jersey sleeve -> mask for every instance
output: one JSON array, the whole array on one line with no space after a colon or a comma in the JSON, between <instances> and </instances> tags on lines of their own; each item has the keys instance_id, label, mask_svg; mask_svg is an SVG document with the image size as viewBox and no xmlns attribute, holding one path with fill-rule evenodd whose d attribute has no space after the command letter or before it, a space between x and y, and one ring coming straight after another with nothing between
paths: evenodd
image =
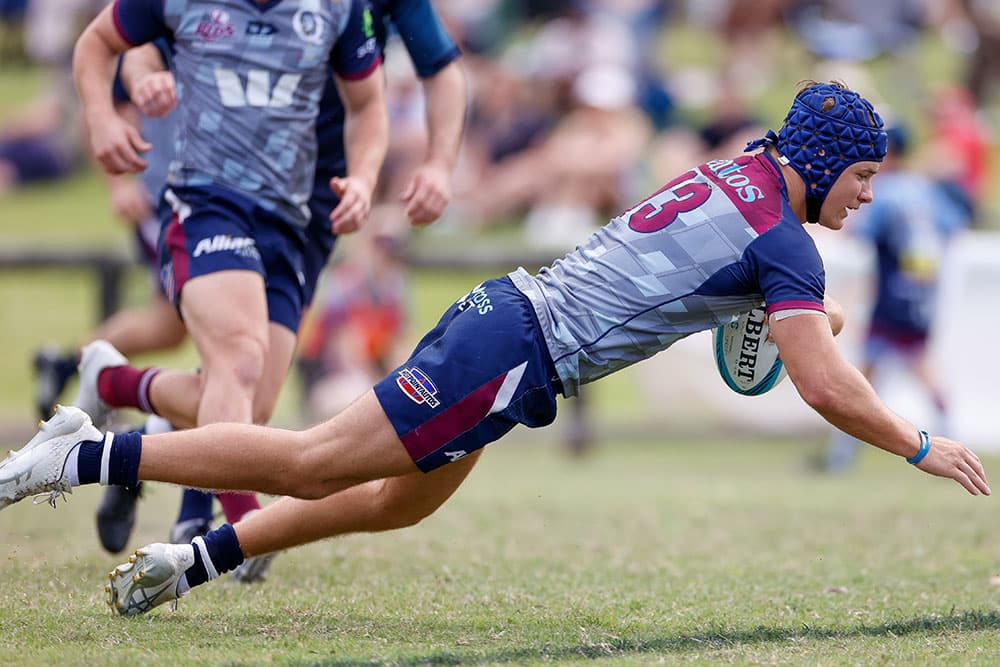
<instances>
[{"instance_id":1,"label":"jersey sleeve","mask_svg":"<svg viewBox=\"0 0 1000 667\"><path fill-rule=\"evenodd\" d=\"M820 256L811 238L798 224L784 222L769 230L753 241L747 249L746 254L766 302L768 314L791 309L824 311L825 273Z\"/></svg>"},{"instance_id":2,"label":"jersey sleeve","mask_svg":"<svg viewBox=\"0 0 1000 667\"><path fill-rule=\"evenodd\" d=\"M461 51L448 33L429 0L400 0L391 4L389 18L395 26L413 63L418 76L425 78L434 75L461 55Z\"/></svg>"},{"instance_id":3,"label":"jersey sleeve","mask_svg":"<svg viewBox=\"0 0 1000 667\"><path fill-rule=\"evenodd\" d=\"M164 0L116 0L112 13L117 30L122 37L133 46L149 42L159 37L165 37L170 34L170 30L166 23L164 15Z\"/></svg>"},{"instance_id":4,"label":"jersey sleeve","mask_svg":"<svg viewBox=\"0 0 1000 667\"><path fill-rule=\"evenodd\" d=\"M353 0L344 27L331 52L330 62L335 73L343 79L352 80L360 80L366 78L377 69L381 61L381 54L373 28L372 12L367 0Z\"/></svg>"}]
</instances>

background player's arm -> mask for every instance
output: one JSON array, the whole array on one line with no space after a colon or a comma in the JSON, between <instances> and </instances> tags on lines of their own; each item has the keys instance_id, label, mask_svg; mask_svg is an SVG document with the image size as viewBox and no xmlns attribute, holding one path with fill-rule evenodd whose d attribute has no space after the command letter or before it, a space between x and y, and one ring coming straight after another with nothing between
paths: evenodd
<instances>
[{"instance_id":1,"label":"background player's arm","mask_svg":"<svg viewBox=\"0 0 1000 667\"><path fill-rule=\"evenodd\" d=\"M147 116L162 117L166 115L176 107L177 99L174 79L160 51L154 44L150 43L129 50L123 54L119 74L123 86L138 109Z\"/></svg>"},{"instance_id":2,"label":"background player's arm","mask_svg":"<svg viewBox=\"0 0 1000 667\"><path fill-rule=\"evenodd\" d=\"M340 202L330 215L333 232L337 234L354 232L366 221L370 210L373 191L388 147L388 121L384 98L384 84L380 66L362 80L348 80L338 76L336 80L338 91L346 109L344 140L347 163L347 177L331 179L331 188L340 196Z\"/></svg>"},{"instance_id":3,"label":"background player's arm","mask_svg":"<svg viewBox=\"0 0 1000 667\"><path fill-rule=\"evenodd\" d=\"M920 444L917 428L887 408L861 373L844 359L835 343L828 319L803 314L779 320L772 317L770 331L789 376L803 399L831 424L852 436L903 457L913 457L919 452ZM990 492L979 458L960 443L941 437L933 437L931 450L917 467L928 473L954 479L974 495Z\"/></svg>"},{"instance_id":4,"label":"background player's arm","mask_svg":"<svg viewBox=\"0 0 1000 667\"><path fill-rule=\"evenodd\" d=\"M425 161L412 174L401 196L406 205L406 214L412 225L422 225L431 223L443 213L451 198L451 175L457 161L464 128L467 103L467 88L464 72L458 61L453 61L436 73L422 80L426 106L426 120L428 135L428 147Z\"/></svg>"},{"instance_id":5,"label":"background player's arm","mask_svg":"<svg viewBox=\"0 0 1000 667\"><path fill-rule=\"evenodd\" d=\"M115 61L117 55L128 49L130 45L120 35L113 20L114 3L104 9L85 29L75 47L73 63L74 80L82 102L92 150L96 158L109 174L143 171L148 164L138 153L150 150L151 146L144 141L135 127L120 117L115 110L111 94Z\"/></svg>"}]
</instances>

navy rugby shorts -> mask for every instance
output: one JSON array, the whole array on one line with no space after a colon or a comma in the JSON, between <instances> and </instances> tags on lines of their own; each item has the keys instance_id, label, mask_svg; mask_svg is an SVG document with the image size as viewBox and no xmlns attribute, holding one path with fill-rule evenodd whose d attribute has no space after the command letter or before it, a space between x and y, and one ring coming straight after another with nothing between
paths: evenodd
<instances>
[{"instance_id":1,"label":"navy rugby shorts","mask_svg":"<svg viewBox=\"0 0 1000 667\"><path fill-rule=\"evenodd\" d=\"M333 234L329 215L339 202L339 198L329 190L328 179L321 182L318 178L312 196L308 204L311 215L310 221L305 233L306 239L303 256L305 297L304 302L307 307L312 303L321 274L328 262L338 237ZM324 185L329 194L316 195Z\"/></svg>"},{"instance_id":2,"label":"navy rugby shorts","mask_svg":"<svg viewBox=\"0 0 1000 667\"><path fill-rule=\"evenodd\" d=\"M165 293L178 308L185 283L192 278L226 270L249 270L259 273L265 281L269 319L297 333L305 301L303 256L305 243L303 231L273 212L263 208L244 195L216 186L170 187L163 192L167 218L160 229L159 250L160 279Z\"/></svg>"},{"instance_id":3,"label":"navy rugby shorts","mask_svg":"<svg viewBox=\"0 0 1000 667\"><path fill-rule=\"evenodd\" d=\"M556 398L560 385L530 301L505 277L483 283L452 305L434 328L422 339L408 360L373 387L376 396L417 467L426 472L456 460L503 436L519 423L533 428L551 424L556 415Z\"/></svg>"}]
</instances>

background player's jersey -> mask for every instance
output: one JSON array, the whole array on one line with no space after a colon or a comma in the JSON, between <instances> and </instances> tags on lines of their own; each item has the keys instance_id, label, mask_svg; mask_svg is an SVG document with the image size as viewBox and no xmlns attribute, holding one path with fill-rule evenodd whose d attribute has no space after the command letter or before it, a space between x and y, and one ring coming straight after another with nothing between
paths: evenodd
<instances>
[{"instance_id":1,"label":"background player's jersey","mask_svg":"<svg viewBox=\"0 0 1000 667\"><path fill-rule=\"evenodd\" d=\"M165 35L174 45L173 63L179 104L177 159L172 163L168 180L171 185L218 185L253 195L256 202L296 224L305 225L310 217L306 205L312 190L316 151L315 123L320 97L329 76L328 61L343 78L364 78L378 65L379 55L374 40L363 36L363 0L271 0L263 4L250 0L117 0L114 16L123 38L136 45Z\"/></svg>"},{"instance_id":2,"label":"background player's jersey","mask_svg":"<svg viewBox=\"0 0 1000 667\"><path fill-rule=\"evenodd\" d=\"M686 173L607 224L569 255L531 277L523 268L511 274L513 282L533 304L566 396L576 395L580 386L652 355L691 333L716 327L766 302L769 313L790 309L823 310L825 280L822 262L814 243L789 206L783 179L770 157L763 154L709 162Z\"/></svg>"},{"instance_id":3,"label":"background player's jersey","mask_svg":"<svg viewBox=\"0 0 1000 667\"><path fill-rule=\"evenodd\" d=\"M932 317L939 271L949 237L966 225L964 211L947 197L938 185L923 176L911 172L895 171L880 176L876 186L876 196L854 228L857 234L870 240L874 245L877 257L878 284L872 319L872 327L897 334L923 336L928 333Z\"/></svg>"},{"instance_id":4,"label":"background player's jersey","mask_svg":"<svg viewBox=\"0 0 1000 667\"><path fill-rule=\"evenodd\" d=\"M418 76L425 78L434 75L460 56L460 50L448 34L432 6L430 0L368 0L369 17L363 20L363 29L366 37L374 36L380 51L384 50L391 28L395 27L413 63ZM328 205L331 210L336 204L336 195L330 190L329 181L336 176L344 176L347 170L343 137L345 112L336 88L331 79L323 93L317 125L319 152L316 168L314 197Z\"/></svg>"}]
</instances>

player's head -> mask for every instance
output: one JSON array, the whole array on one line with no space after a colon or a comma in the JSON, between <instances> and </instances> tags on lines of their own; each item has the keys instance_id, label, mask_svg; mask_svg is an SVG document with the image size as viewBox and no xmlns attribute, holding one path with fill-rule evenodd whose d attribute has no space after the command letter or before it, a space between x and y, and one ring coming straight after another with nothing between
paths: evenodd
<instances>
[{"instance_id":1,"label":"player's head","mask_svg":"<svg viewBox=\"0 0 1000 667\"><path fill-rule=\"evenodd\" d=\"M848 166L861 161L881 162L886 153L887 139L883 121L869 101L839 82L819 83L809 81L797 94L778 134L770 129L764 138L748 143L747 151L770 144L777 151L779 161L789 166L801 177L806 189L806 220L818 223L823 203L837 179Z\"/></svg>"}]
</instances>

